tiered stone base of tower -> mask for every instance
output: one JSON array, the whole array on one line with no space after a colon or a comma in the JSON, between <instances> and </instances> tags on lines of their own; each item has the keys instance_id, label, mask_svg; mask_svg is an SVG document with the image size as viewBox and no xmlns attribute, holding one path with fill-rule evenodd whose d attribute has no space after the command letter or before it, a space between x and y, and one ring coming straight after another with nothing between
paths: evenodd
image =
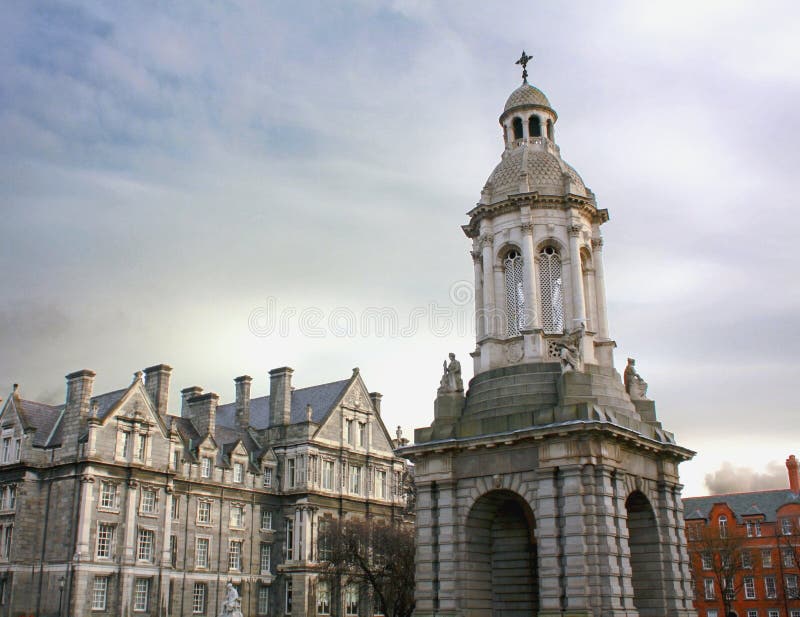
<instances>
[{"instance_id":1,"label":"tiered stone base of tower","mask_svg":"<svg viewBox=\"0 0 800 617\"><path fill-rule=\"evenodd\" d=\"M452 411L461 395L439 394L433 426L416 430L415 445L403 452L416 462L417 504L417 617L511 615L694 617L681 506L677 465L693 453L676 445L671 434L662 430L652 401L631 401L615 369L586 364L580 372L563 372L556 362L511 365L482 373L473 378L459 414Z\"/></svg>"}]
</instances>

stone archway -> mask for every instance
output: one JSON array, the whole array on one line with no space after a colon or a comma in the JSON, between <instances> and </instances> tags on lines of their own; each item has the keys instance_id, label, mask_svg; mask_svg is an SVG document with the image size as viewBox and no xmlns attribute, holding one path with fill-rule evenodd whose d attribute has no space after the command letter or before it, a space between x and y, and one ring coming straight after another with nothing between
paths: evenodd
<instances>
[{"instance_id":1,"label":"stone archway","mask_svg":"<svg viewBox=\"0 0 800 617\"><path fill-rule=\"evenodd\" d=\"M638 490L631 493L626 501L628 536L633 589L634 593L633 602L641 617L650 617L666 614L662 568L662 557L657 524L653 508L646 496Z\"/></svg>"},{"instance_id":2,"label":"stone archway","mask_svg":"<svg viewBox=\"0 0 800 617\"><path fill-rule=\"evenodd\" d=\"M538 607L538 592L537 555L534 531L535 526L532 510L518 494L505 490L490 491L478 499L468 514L466 529L467 561L464 566L466 574L464 594L470 614L497 617L528 617L537 613Z\"/></svg>"}]
</instances>

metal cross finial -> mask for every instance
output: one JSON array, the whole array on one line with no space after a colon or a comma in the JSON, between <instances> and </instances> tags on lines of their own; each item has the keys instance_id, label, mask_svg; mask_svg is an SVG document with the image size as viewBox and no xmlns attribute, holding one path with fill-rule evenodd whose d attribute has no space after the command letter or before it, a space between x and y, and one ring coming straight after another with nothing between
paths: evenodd
<instances>
[{"instance_id":1,"label":"metal cross finial","mask_svg":"<svg viewBox=\"0 0 800 617\"><path fill-rule=\"evenodd\" d=\"M527 68L527 64L532 58L532 56L527 55L525 51L523 50L522 54L519 60L514 63L523 66L523 72L522 76L524 81L526 81L528 75Z\"/></svg>"}]
</instances>

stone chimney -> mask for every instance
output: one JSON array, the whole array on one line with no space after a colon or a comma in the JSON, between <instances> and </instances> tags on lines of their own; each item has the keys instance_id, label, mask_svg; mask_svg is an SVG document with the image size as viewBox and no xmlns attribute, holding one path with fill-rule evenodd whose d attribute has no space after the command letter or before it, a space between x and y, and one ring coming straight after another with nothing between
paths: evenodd
<instances>
[{"instance_id":1,"label":"stone chimney","mask_svg":"<svg viewBox=\"0 0 800 617\"><path fill-rule=\"evenodd\" d=\"M270 426L287 425L290 423L292 390L291 383L292 369L288 367L281 367L269 371L270 379L270 395L269 400L270 422Z\"/></svg>"},{"instance_id":2,"label":"stone chimney","mask_svg":"<svg viewBox=\"0 0 800 617\"><path fill-rule=\"evenodd\" d=\"M172 368L165 364L159 364L144 369L144 385L159 415L166 416L168 409L168 398L171 372Z\"/></svg>"},{"instance_id":3,"label":"stone chimney","mask_svg":"<svg viewBox=\"0 0 800 617\"><path fill-rule=\"evenodd\" d=\"M372 403L373 407L379 417L381 413L381 408L382 394L378 392L370 392L369 396Z\"/></svg>"},{"instance_id":4,"label":"stone chimney","mask_svg":"<svg viewBox=\"0 0 800 617\"><path fill-rule=\"evenodd\" d=\"M249 375L243 375L235 378L236 408L236 419L239 427L245 430L250 426L250 394L252 379Z\"/></svg>"},{"instance_id":5,"label":"stone chimney","mask_svg":"<svg viewBox=\"0 0 800 617\"><path fill-rule=\"evenodd\" d=\"M93 384L96 373L88 369L85 369L66 375L67 385L66 402L65 415L73 415L80 418L87 418L89 411L89 405L92 394Z\"/></svg>"},{"instance_id":6,"label":"stone chimney","mask_svg":"<svg viewBox=\"0 0 800 617\"><path fill-rule=\"evenodd\" d=\"M213 435L215 431L216 410L219 398L218 394L211 392L197 395L188 399L187 402L189 409L190 418L195 428L202 438L209 434Z\"/></svg>"},{"instance_id":7,"label":"stone chimney","mask_svg":"<svg viewBox=\"0 0 800 617\"><path fill-rule=\"evenodd\" d=\"M203 393L203 388L199 386L191 386L181 390L182 401L181 412L181 416L187 418L191 417L188 402L190 399Z\"/></svg>"},{"instance_id":8,"label":"stone chimney","mask_svg":"<svg viewBox=\"0 0 800 617\"><path fill-rule=\"evenodd\" d=\"M800 476L799 469L800 465L794 454L790 455L785 462L788 471L789 485L791 492L796 495L800 493Z\"/></svg>"}]
</instances>

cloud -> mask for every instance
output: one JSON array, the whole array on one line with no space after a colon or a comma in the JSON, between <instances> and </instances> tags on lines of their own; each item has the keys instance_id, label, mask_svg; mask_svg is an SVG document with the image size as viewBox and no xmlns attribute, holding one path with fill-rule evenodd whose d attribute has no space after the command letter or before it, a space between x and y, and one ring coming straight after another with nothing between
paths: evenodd
<instances>
[{"instance_id":1,"label":"cloud","mask_svg":"<svg viewBox=\"0 0 800 617\"><path fill-rule=\"evenodd\" d=\"M748 467L736 466L729 462L723 462L721 468L705 475L705 484L711 494L719 494L788 488L787 470L784 465L776 461L772 461L767 464L765 471L761 472Z\"/></svg>"}]
</instances>

